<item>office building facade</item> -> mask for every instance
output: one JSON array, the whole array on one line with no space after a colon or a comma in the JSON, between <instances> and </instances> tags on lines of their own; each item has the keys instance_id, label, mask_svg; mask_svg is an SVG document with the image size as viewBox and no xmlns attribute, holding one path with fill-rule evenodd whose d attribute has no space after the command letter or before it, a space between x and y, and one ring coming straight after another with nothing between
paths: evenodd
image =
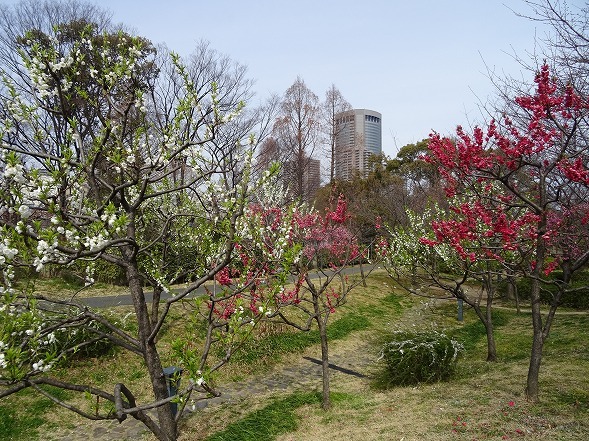
<instances>
[{"instance_id":1,"label":"office building facade","mask_svg":"<svg viewBox=\"0 0 589 441\"><path fill-rule=\"evenodd\" d=\"M382 115L378 112L366 109L354 109L336 114L335 170L337 179L350 180L356 173L365 176L369 171L369 156L382 154Z\"/></svg>"}]
</instances>

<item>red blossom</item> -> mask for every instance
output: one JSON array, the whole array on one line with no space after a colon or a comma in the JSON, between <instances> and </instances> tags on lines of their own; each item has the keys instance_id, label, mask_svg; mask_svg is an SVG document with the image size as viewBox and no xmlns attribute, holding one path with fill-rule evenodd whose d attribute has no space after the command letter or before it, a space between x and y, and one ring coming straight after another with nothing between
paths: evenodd
<instances>
[{"instance_id":1,"label":"red blossom","mask_svg":"<svg viewBox=\"0 0 589 441\"><path fill-rule=\"evenodd\" d=\"M559 162L558 167L564 174L566 178L578 183L589 184L589 170L584 163L583 158L577 157L574 162L572 162L566 158Z\"/></svg>"},{"instance_id":2,"label":"red blossom","mask_svg":"<svg viewBox=\"0 0 589 441\"><path fill-rule=\"evenodd\" d=\"M217 273L215 277L216 281L220 284L224 286L228 286L231 285L232 281L229 274L229 268L226 266Z\"/></svg>"},{"instance_id":3,"label":"red blossom","mask_svg":"<svg viewBox=\"0 0 589 441\"><path fill-rule=\"evenodd\" d=\"M547 275L566 260L574 258L589 246L589 238L583 227L589 220L589 210L575 208L582 204L574 200L569 207L561 203L557 210L542 200L545 194L539 184L545 182L553 183L556 192L577 194L578 186L589 186L589 155L575 146L566 135L566 129L577 125L576 119L589 111L589 103L569 85L560 89L548 66L544 64L535 77L536 90L533 94L516 98L515 102L529 117L527 124L504 117L500 122L492 120L485 130L476 126L470 134L458 126L455 138L443 137L435 133L431 134L428 145L429 153L424 159L438 168L446 195L450 199L463 194L468 202L451 203L452 217L431 223L436 239L420 239L421 243L432 246L443 242L448 244L464 259L492 258L502 260L501 251L516 251L522 249L534 249L536 243L543 241L548 251L547 259L539 264ZM549 228L540 227L547 219ZM562 147L571 148L565 152Z\"/></svg>"}]
</instances>

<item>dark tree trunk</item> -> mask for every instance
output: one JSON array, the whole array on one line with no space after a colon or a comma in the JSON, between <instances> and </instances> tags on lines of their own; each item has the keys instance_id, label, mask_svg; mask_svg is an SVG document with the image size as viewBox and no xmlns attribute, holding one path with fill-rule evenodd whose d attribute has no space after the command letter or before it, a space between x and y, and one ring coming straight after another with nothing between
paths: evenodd
<instances>
[{"instance_id":1,"label":"dark tree trunk","mask_svg":"<svg viewBox=\"0 0 589 441\"><path fill-rule=\"evenodd\" d=\"M517 282L513 274L509 274L507 277L507 300L514 300L516 305L516 310L519 314L520 312L519 295L518 291Z\"/></svg>"},{"instance_id":2,"label":"dark tree trunk","mask_svg":"<svg viewBox=\"0 0 589 441\"><path fill-rule=\"evenodd\" d=\"M535 258L538 263L535 267L531 275L532 279L531 290L531 306L532 314L533 336L530 360L526 385L525 394L528 400L536 403L539 399L539 375L543 349L544 340L541 307L541 277L542 265L546 251L545 244L540 239L536 248L536 254ZM540 238L546 228L546 222L544 218L538 229Z\"/></svg>"},{"instance_id":3,"label":"dark tree trunk","mask_svg":"<svg viewBox=\"0 0 589 441\"><path fill-rule=\"evenodd\" d=\"M161 293L163 292L162 288L158 285L155 285L153 289L153 295L151 309L151 318L152 326L156 324L158 320L159 316L159 306L161 297Z\"/></svg>"},{"instance_id":4,"label":"dark tree trunk","mask_svg":"<svg viewBox=\"0 0 589 441\"><path fill-rule=\"evenodd\" d=\"M487 356L486 361L493 362L497 361L496 345L494 338L494 330L492 320L492 310L488 300L486 310L483 314L483 312L478 304L469 304L472 306L480 320L483 324L485 328L487 340Z\"/></svg>"},{"instance_id":5,"label":"dark tree trunk","mask_svg":"<svg viewBox=\"0 0 589 441\"><path fill-rule=\"evenodd\" d=\"M542 328L542 320L540 306L539 281L537 278L533 280L532 286L531 301L533 332L533 338L525 394L529 401L536 402L539 400L539 375L543 349L544 340Z\"/></svg>"},{"instance_id":6,"label":"dark tree trunk","mask_svg":"<svg viewBox=\"0 0 589 441\"><path fill-rule=\"evenodd\" d=\"M492 296L489 295L487 298L487 304L486 308L484 325L485 325L487 341L487 362L497 362L497 354L495 341L494 336L494 328L492 318Z\"/></svg>"},{"instance_id":7,"label":"dark tree trunk","mask_svg":"<svg viewBox=\"0 0 589 441\"><path fill-rule=\"evenodd\" d=\"M316 320L318 325L321 343L322 376L322 407L325 411L331 408L330 391L330 382L329 361L328 348L327 327L326 320L324 321L322 317L318 316Z\"/></svg>"},{"instance_id":8,"label":"dark tree trunk","mask_svg":"<svg viewBox=\"0 0 589 441\"><path fill-rule=\"evenodd\" d=\"M148 311L148 306L144 295L141 277L134 258L132 258L130 264L127 268L127 276L131 295L133 300L138 326L138 336L142 346L144 360L148 371L155 399L160 400L168 398L168 392L161 362L155 340L149 338L152 330L152 326ZM177 425L170 405L164 405L157 408L157 417L159 425L159 430L153 432L159 441L175 441L177 438Z\"/></svg>"},{"instance_id":9,"label":"dark tree trunk","mask_svg":"<svg viewBox=\"0 0 589 441\"><path fill-rule=\"evenodd\" d=\"M494 336L494 330L492 318L493 287L487 281L483 281L484 285L487 291L486 310L484 314L479 303L482 296L482 292L479 301L474 301L464 294L462 288L458 288L454 290L454 295L457 299L461 299L466 303L473 308L479 319L483 324L485 328L487 340L487 356L486 360L490 362L495 362L497 359L496 346Z\"/></svg>"},{"instance_id":10,"label":"dark tree trunk","mask_svg":"<svg viewBox=\"0 0 589 441\"><path fill-rule=\"evenodd\" d=\"M494 329L492 315L492 307L495 291L495 286L493 283L493 278L492 273L489 269L484 279L484 286L487 293L485 317L485 321L484 321L487 339L487 361L492 362L497 362L497 357L496 346L494 336Z\"/></svg>"},{"instance_id":11,"label":"dark tree trunk","mask_svg":"<svg viewBox=\"0 0 589 441\"><path fill-rule=\"evenodd\" d=\"M318 293L312 288L312 298L314 317L317 323L320 337L321 349L322 371L322 381L323 385L322 392L322 408L326 410L331 408L330 392L329 363L328 347L327 326L329 315L329 311L323 310L321 304Z\"/></svg>"},{"instance_id":12,"label":"dark tree trunk","mask_svg":"<svg viewBox=\"0 0 589 441\"><path fill-rule=\"evenodd\" d=\"M556 311L564 293L572 278L572 273L567 265L563 265L563 279L556 294L554 295L544 322L542 318L540 297L541 281L539 276L540 272L536 274L532 282L532 307L533 337L531 354L526 387L525 393L528 400L535 402L539 402L539 375L543 352L543 345L548 337L555 317Z\"/></svg>"},{"instance_id":13,"label":"dark tree trunk","mask_svg":"<svg viewBox=\"0 0 589 441\"><path fill-rule=\"evenodd\" d=\"M360 272L361 276L362 284L363 287L367 287L366 278L365 274L364 273L362 260L360 257Z\"/></svg>"}]
</instances>

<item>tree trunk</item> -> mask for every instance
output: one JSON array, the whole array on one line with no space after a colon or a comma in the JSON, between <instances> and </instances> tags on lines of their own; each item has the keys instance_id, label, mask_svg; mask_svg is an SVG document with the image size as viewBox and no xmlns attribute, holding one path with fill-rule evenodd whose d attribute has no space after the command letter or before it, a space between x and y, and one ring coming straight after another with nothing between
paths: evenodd
<instances>
[{"instance_id":1,"label":"tree trunk","mask_svg":"<svg viewBox=\"0 0 589 441\"><path fill-rule=\"evenodd\" d=\"M485 320L484 322L487 336L487 362L497 362L497 357L496 346L494 338L494 329L492 315L492 307L495 291L495 286L493 283L493 277L492 272L489 268L484 280L484 286L487 293L486 305Z\"/></svg>"},{"instance_id":2,"label":"tree trunk","mask_svg":"<svg viewBox=\"0 0 589 441\"><path fill-rule=\"evenodd\" d=\"M539 372L542 359L543 345L545 340L543 332L543 328L541 310L541 283L542 265L546 251L545 243L540 239L536 247L536 265L531 275L532 280L531 289L531 304L533 331L533 339L525 393L528 400L535 402L539 402ZM546 220L543 218L538 227L538 234L541 238L546 229Z\"/></svg>"},{"instance_id":3,"label":"tree trunk","mask_svg":"<svg viewBox=\"0 0 589 441\"><path fill-rule=\"evenodd\" d=\"M533 339L525 393L528 400L535 402L539 402L539 376L544 340L543 336L539 302L532 302L532 309L533 333Z\"/></svg>"},{"instance_id":4,"label":"tree trunk","mask_svg":"<svg viewBox=\"0 0 589 441\"><path fill-rule=\"evenodd\" d=\"M162 288L156 284L153 289L153 295L151 309L151 318L152 326L158 322L159 314L159 306L161 297L161 293L163 292Z\"/></svg>"},{"instance_id":5,"label":"tree trunk","mask_svg":"<svg viewBox=\"0 0 589 441\"><path fill-rule=\"evenodd\" d=\"M469 303L470 306L472 306L480 320L483 324L485 328L487 340L487 356L486 361L493 362L497 361L496 346L494 338L494 330L492 320L492 313L491 306L487 303L486 311L487 312L483 313L479 305L475 303Z\"/></svg>"},{"instance_id":6,"label":"tree trunk","mask_svg":"<svg viewBox=\"0 0 589 441\"><path fill-rule=\"evenodd\" d=\"M539 375L543 352L543 345L548 337L555 317L556 312L566 288L570 283L572 276L569 267L563 265L563 281L553 299L550 306L544 322L543 322L540 305L540 278L534 278L532 285L532 309L533 331L533 340L526 389L526 396L531 402L539 402Z\"/></svg>"},{"instance_id":7,"label":"tree trunk","mask_svg":"<svg viewBox=\"0 0 589 441\"><path fill-rule=\"evenodd\" d=\"M324 321L322 316L316 316L316 320L318 325L321 343L322 376L323 387L322 390L322 407L325 411L331 408L330 392L329 363L328 348L327 327L326 320Z\"/></svg>"},{"instance_id":8,"label":"tree trunk","mask_svg":"<svg viewBox=\"0 0 589 441\"><path fill-rule=\"evenodd\" d=\"M521 313L519 301L519 296L517 284L516 280L512 273L507 276L507 300L515 300L516 308L517 313Z\"/></svg>"},{"instance_id":9,"label":"tree trunk","mask_svg":"<svg viewBox=\"0 0 589 441\"><path fill-rule=\"evenodd\" d=\"M330 184L333 184L335 180L335 161L336 157L335 144L335 134L331 133L331 143L330 164Z\"/></svg>"},{"instance_id":10,"label":"tree trunk","mask_svg":"<svg viewBox=\"0 0 589 441\"><path fill-rule=\"evenodd\" d=\"M483 291L482 289L478 301L474 301L466 296L461 287L457 287L454 291L454 295L457 299L461 299L466 303L473 308L479 319L483 324L485 328L487 340L487 362L493 362L497 361L496 345L494 338L494 329L492 319L492 304L494 292L494 289L489 280L484 280L483 285L487 291L486 310L484 314L480 306L480 302L482 299Z\"/></svg>"},{"instance_id":11,"label":"tree trunk","mask_svg":"<svg viewBox=\"0 0 589 441\"><path fill-rule=\"evenodd\" d=\"M487 304L486 308L484 325L485 325L487 340L487 362L497 362L497 357L496 346L494 338L494 330L492 318L492 296L488 294L487 300Z\"/></svg>"},{"instance_id":12,"label":"tree trunk","mask_svg":"<svg viewBox=\"0 0 589 441\"><path fill-rule=\"evenodd\" d=\"M362 284L363 287L367 287L366 278L364 273L362 260L360 257L360 272L361 276Z\"/></svg>"},{"instance_id":13,"label":"tree trunk","mask_svg":"<svg viewBox=\"0 0 589 441\"><path fill-rule=\"evenodd\" d=\"M149 339L152 328L151 321L148 312L148 306L144 295L141 277L136 264L133 257L127 270L127 276L131 295L133 300L138 326L138 336L142 346L144 360L150 377L153 392L156 400L160 400L168 398L168 391L159 354L154 340ZM155 431L150 427L159 441L175 441L177 438L177 425L170 405L164 405L157 408L157 417L159 425L159 430Z\"/></svg>"},{"instance_id":14,"label":"tree trunk","mask_svg":"<svg viewBox=\"0 0 589 441\"><path fill-rule=\"evenodd\" d=\"M516 283L514 283L514 289L516 306L516 310L518 314L521 313L519 298L519 293L518 288Z\"/></svg>"}]
</instances>

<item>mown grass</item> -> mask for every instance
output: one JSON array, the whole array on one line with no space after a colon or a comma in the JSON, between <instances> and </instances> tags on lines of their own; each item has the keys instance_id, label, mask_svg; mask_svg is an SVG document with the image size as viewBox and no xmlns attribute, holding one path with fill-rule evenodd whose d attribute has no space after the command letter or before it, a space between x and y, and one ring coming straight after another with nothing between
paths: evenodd
<instances>
[{"instance_id":1,"label":"mown grass","mask_svg":"<svg viewBox=\"0 0 589 441\"><path fill-rule=\"evenodd\" d=\"M269 404L249 414L242 419L230 424L223 430L207 437L204 441L273 441L279 436L292 432L300 428L304 422L296 414L298 409L305 406L317 406L321 401L321 395L316 392L296 392L281 398L271 399ZM333 393L331 398L335 405L356 405L356 409L360 409L364 404L362 400L357 400L353 394Z\"/></svg>"},{"instance_id":2,"label":"mown grass","mask_svg":"<svg viewBox=\"0 0 589 441\"><path fill-rule=\"evenodd\" d=\"M297 429L300 422L295 413L296 409L306 404L315 404L320 402L320 395L316 393L296 393L283 398L275 399L269 404L261 409L255 411L248 415L244 418L231 424L225 429L206 438L206 441L268 441L275 440L278 435L291 432Z\"/></svg>"},{"instance_id":3,"label":"mown grass","mask_svg":"<svg viewBox=\"0 0 589 441\"><path fill-rule=\"evenodd\" d=\"M277 333L271 332L266 335L262 332L260 337L251 340L235 354L230 366L220 372L219 381L241 380L250 373L263 371L279 362L282 356L299 352L318 344L320 338L316 329L306 332L295 331L283 325ZM142 360L132 354L119 350L109 351L101 356L79 357L72 363L57 370L56 374L78 384L90 384L102 386L109 390L118 382L122 381L134 391L143 391L147 396L138 395L137 399L148 398L149 388L144 386L148 382ZM34 427L51 424L55 421L59 424L71 418L81 420L76 416L27 390L26 395L38 400L41 406L32 418L27 412L18 412L9 410L18 408L28 399L21 393L3 400L4 412L0 414L2 421L16 428L12 432L0 431L0 440L23 441L36 439ZM186 310L179 309L173 311L165 328L160 342L162 350L162 362L166 365L174 363L169 350L169 340L176 338L195 339L201 334L197 324L191 322ZM333 315L328 326L328 335L331 341L344 339L353 332L367 329L372 324L366 314L357 313L352 305L346 305ZM105 312L108 316L117 316L120 322L126 317L125 329L132 333L135 330L130 307L120 307ZM69 399L91 411L94 403L89 402L83 395L74 395ZM53 289L65 288L62 284L49 281L43 286ZM103 410L109 408L109 402L100 403ZM384 310L374 310L372 314L381 314ZM388 301L394 303L392 294ZM54 297L60 297L59 293L53 293ZM395 308L400 311L398 304Z\"/></svg>"},{"instance_id":4,"label":"mown grass","mask_svg":"<svg viewBox=\"0 0 589 441\"><path fill-rule=\"evenodd\" d=\"M589 316L558 314L551 335L545 346L541 377L541 402L532 404L525 399L524 391L531 340L531 319L529 314L518 314L513 310L495 310L493 314L499 362L486 363L486 336L484 328L472 310L465 311L465 323L457 323L455 302L443 302L423 309L418 320L411 316L408 322L397 316L402 326L430 327L432 321L467 347L455 376L446 382L414 387L400 387L385 391L374 390L367 380L351 379L331 385L340 399L334 401L333 410L323 412L317 403L297 404L287 400L280 405L292 406L286 409L266 403L264 413L279 409L291 420L294 413L299 422L296 428L287 433L259 439L282 441L323 441L341 439L356 441L402 439L406 441L479 440L499 440L512 439L574 441L589 439L589 379L586 373L589 369ZM207 438L192 431L182 440L219 439L238 439L238 432L227 431L239 427L239 423L257 413L247 411L261 404L253 398L241 404L242 410L229 415L230 425L218 433L229 434L236 438ZM216 418L228 416L227 411L236 407L229 405L201 417L209 421L208 430L214 432ZM371 330L391 324L386 319L369 314ZM410 303L419 309L417 301L400 296L396 299L406 310ZM381 296L381 303L370 310L384 312L386 301ZM258 429L264 423L258 419Z\"/></svg>"}]
</instances>

